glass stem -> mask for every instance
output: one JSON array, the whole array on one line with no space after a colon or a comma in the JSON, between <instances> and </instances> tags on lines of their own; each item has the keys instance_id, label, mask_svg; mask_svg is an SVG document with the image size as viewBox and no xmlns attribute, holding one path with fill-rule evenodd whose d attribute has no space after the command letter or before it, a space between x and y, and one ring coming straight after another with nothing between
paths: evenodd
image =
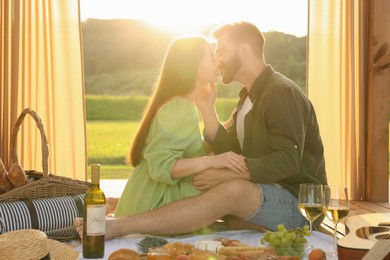
<instances>
[{"instance_id":1,"label":"glass stem","mask_svg":"<svg viewBox=\"0 0 390 260\"><path fill-rule=\"evenodd\" d=\"M338 225L337 221L335 224L334 222L334 251L337 252L337 223Z\"/></svg>"},{"instance_id":2,"label":"glass stem","mask_svg":"<svg viewBox=\"0 0 390 260\"><path fill-rule=\"evenodd\" d=\"M308 239L310 249L313 245L312 242L312 221L309 221L310 235Z\"/></svg>"}]
</instances>

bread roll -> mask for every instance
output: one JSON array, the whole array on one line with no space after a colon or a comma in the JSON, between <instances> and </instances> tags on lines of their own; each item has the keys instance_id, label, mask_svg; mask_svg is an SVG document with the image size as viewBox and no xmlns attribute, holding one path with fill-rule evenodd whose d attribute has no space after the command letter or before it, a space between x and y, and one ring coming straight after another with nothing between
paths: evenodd
<instances>
[{"instance_id":1,"label":"bread roll","mask_svg":"<svg viewBox=\"0 0 390 260\"><path fill-rule=\"evenodd\" d=\"M0 160L0 194L4 193L12 189L13 187L11 183L8 178L8 174L3 163L1 159Z\"/></svg>"},{"instance_id":2,"label":"bread roll","mask_svg":"<svg viewBox=\"0 0 390 260\"><path fill-rule=\"evenodd\" d=\"M19 187L20 187L27 184L28 181L24 170L23 169L18 163L13 163L9 172L8 176L9 180L12 184L14 188Z\"/></svg>"},{"instance_id":3,"label":"bread roll","mask_svg":"<svg viewBox=\"0 0 390 260\"><path fill-rule=\"evenodd\" d=\"M109 256L108 260L139 260L141 259L139 254L135 251L130 249L120 249L115 251Z\"/></svg>"}]
</instances>

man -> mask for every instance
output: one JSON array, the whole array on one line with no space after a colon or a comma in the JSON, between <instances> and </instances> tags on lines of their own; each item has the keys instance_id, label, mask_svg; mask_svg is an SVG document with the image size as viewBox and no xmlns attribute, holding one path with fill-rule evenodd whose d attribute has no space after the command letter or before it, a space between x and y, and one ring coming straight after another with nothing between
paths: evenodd
<instances>
[{"instance_id":1,"label":"man","mask_svg":"<svg viewBox=\"0 0 390 260\"><path fill-rule=\"evenodd\" d=\"M122 217L108 220L106 239L131 233L172 234L194 231L206 226L223 217L230 221L240 220L239 225L247 224L275 230L277 225L282 223L288 228L301 226L306 222L297 209L298 188L300 183L311 182L326 184L326 178L323 147L314 110L306 95L290 80L273 70L271 66L266 64L264 57L264 36L253 24L243 22L221 26L213 35L217 38L216 53L223 84L238 80L244 87L240 93L240 100L227 128L221 126L214 108L215 88L204 89L203 97L196 102L205 123L205 139L212 147L215 153L234 151L246 156L249 169L247 173L236 173L230 170L207 170L194 177L193 184L199 189L204 191L199 195L179 200L159 208L136 216ZM75 220L76 229L82 234L81 221Z\"/></svg>"},{"instance_id":2,"label":"man","mask_svg":"<svg viewBox=\"0 0 390 260\"><path fill-rule=\"evenodd\" d=\"M300 182L327 184L323 147L315 112L311 103L298 86L289 79L274 70L271 65L266 64L264 56L264 38L261 32L252 24L244 22L224 25L214 31L213 36L217 39L216 53L223 84L238 81L244 86L240 92L240 98L237 108L229 125L224 127L219 123L214 107L215 89L211 88L202 99L198 100L197 105L202 115L205 126L205 138L217 154L226 151L232 151L246 156L252 183L258 183L264 205L259 210L264 212L249 221L274 229L278 222L283 224L283 220L274 216L281 214L288 216L295 216L284 203L296 205ZM219 176L224 172L214 173L203 172L194 177L194 185L204 189L209 189L219 183ZM264 201L275 201L270 204Z\"/></svg>"}]
</instances>

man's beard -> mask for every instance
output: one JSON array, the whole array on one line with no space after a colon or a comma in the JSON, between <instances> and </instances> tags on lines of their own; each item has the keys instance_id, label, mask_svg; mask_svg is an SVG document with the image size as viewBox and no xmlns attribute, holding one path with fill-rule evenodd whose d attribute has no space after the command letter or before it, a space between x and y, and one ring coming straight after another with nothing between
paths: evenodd
<instances>
[{"instance_id":1,"label":"man's beard","mask_svg":"<svg viewBox=\"0 0 390 260\"><path fill-rule=\"evenodd\" d=\"M228 84L232 82L234 80L238 70L241 68L242 64L237 54L236 54L229 60L226 63L220 64L219 68L221 77L221 82L224 84Z\"/></svg>"}]
</instances>

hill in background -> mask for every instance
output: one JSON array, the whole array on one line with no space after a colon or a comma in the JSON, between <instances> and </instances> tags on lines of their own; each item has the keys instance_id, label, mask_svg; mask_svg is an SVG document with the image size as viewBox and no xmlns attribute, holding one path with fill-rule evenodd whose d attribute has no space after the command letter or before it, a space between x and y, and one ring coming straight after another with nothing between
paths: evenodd
<instances>
[{"instance_id":1,"label":"hill in background","mask_svg":"<svg viewBox=\"0 0 390 260\"><path fill-rule=\"evenodd\" d=\"M82 27L86 94L95 95L149 95L168 45L177 35L159 30L137 20L119 19L102 20L98 19L89 19L83 22ZM266 40L265 49L266 61L271 64L274 68L292 79L304 90L306 83L306 37L298 37L278 32L264 32ZM226 88L218 93L220 97L235 97L240 86L236 85L232 88ZM204 31L204 36L209 34L211 28Z\"/></svg>"}]
</instances>

